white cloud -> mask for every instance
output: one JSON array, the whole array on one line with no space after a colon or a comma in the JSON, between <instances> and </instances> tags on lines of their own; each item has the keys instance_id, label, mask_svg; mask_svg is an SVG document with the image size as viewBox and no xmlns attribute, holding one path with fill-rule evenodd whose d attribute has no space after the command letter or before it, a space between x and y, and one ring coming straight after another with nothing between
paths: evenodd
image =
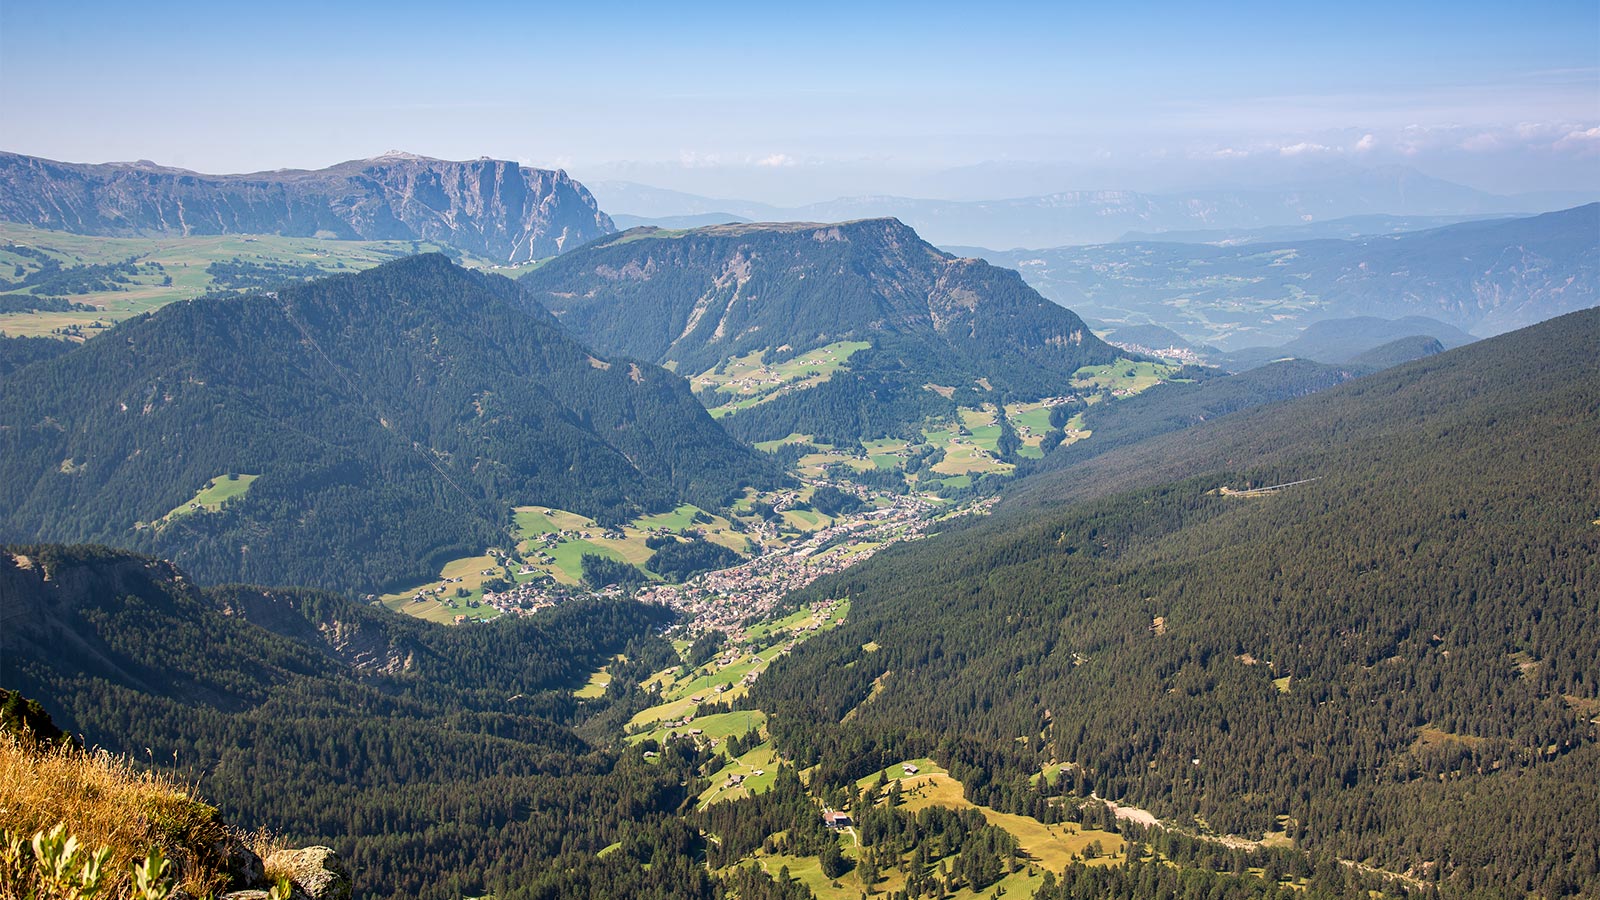
<instances>
[{"instance_id":1,"label":"white cloud","mask_svg":"<svg viewBox=\"0 0 1600 900\"><path fill-rule=\"evenodd\" d=\"M1285 156L1297 156L1312 153L1322 153L1331 150L1327 146L1310 142L1302 141L1297 143L1280 147L1279 154Z\"/></svg>"},{"instance_id":2,"label":"white cloud","mask_svg":"<svg viewBox=\"0 0 1600 900\"><path fill-rule=\"evenodd\" d=\"M1368 152L1375 148L1377 141L1374 134L1368 133L1358 140L1354 146L1354 150L1358 152Z\"/></svg>"},{"instance_id":3,"label":"white cloud","mask_svg":"<svg viewBox=\"0 0 1600 900\"><path fill-rule=\"evenodd\" d=\"M756 165L763 167L773 168L788 167L796 164L796 160L787 154L779 153L774 153L756 161Z\"/></svg>"},{"instance_id":4,"label":"white cloud","mask_svg":"<svg viewBox=\"0 0 1600 900\"><path fill-rule=\"evenodd\" d=\"M684 168L712 168L722 165L723 161L720 155L713 153L709 154L692 151L682 151L679 155L679 164Z\"/></svg>"},{"instance_id":5,"label":"white cloud","mask_svg":"<svg viewBox=\"0 0 1600 900\"><path fill-rule=\"evenodd\" d=\"M1461 149L1471 152L1480 152L1498 150L1502 145L1500 136L1491 132L1480 132L1469 137L1462 141L1460 145Z\"/></svg>"},{"instance_id":6,"label":"white cloud","mask_svg":"<svg viewBox=\"0 0 1600 900\"><path fill-rule=\"evenodd\" d=\"M1583 130L1573 130L1555 142L1553 146L1557 151L1574 151L1580 154L1585 155L1600 153L1600 125Z\"/></svg>"}]
</instances>

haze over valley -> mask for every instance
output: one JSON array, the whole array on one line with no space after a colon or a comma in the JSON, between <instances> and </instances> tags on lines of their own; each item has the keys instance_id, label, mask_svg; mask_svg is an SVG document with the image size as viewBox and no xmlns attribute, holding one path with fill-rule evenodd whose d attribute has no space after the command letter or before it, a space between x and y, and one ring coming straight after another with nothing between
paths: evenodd
<instances>
[{"instance_id":1,"label":"haze over valley","mask_svg":"<svg viewBox=\"0 0 1600 900\"><path fill-rule=\"evenodd\" d=\"M400 6L0 9L0 897L237 900L684 898L691 900L1600 898L1600 12L1591 4L1095 9L1039 5L532 7L474 1L454 10Z\"/></svg>"}]
</instances>

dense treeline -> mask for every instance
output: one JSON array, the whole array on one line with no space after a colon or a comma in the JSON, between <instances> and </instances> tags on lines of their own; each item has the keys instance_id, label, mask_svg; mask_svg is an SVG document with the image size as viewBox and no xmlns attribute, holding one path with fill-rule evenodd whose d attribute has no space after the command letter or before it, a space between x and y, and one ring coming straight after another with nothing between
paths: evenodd
<instances>
[{"instance_id":1,"label":"dense treeline","mask_svg":"<svg viewBox=\"0 0 1600 900\"><path fill-rule=\"evenodd\" d=\"M0 378L29 364L54 357L66 352L74 346L66 341L44 337L0 337Z\"/></svg>"},{"instance_id":2,"label":"dense treeline","mask_svg":"<svg viewBox=\"0 0 1600 900\"><path fill-rule=\"evenodd\" d=\"M956 404L931 391L923 389L913 373L896 364L896 360L877 360L872 350L855 353L851 367L836 373L826 382L803 391L791 392L719 420L731 434L749 443L779 439L793 433L812 434L819 442L848 446L861 440L882 437L908 438L927 418L946 419L956 416Z\"/></svg>"},{"instance_id":3,"label":"dense treeline","mask_svg":"<svg viewBox=\"0 0 1600 900\"><path fill-rule=\"evenodd\" d=\"M22 312L64 312L68 311L97 312L97 308L91 305L67 300L63 297L27 294L23 293L0 293L0 314L6 314Z\"/></svg>"},{"instance_id":4,"label":"dense treeline","mask_svg":"<svg viewBox=\"0 0 1600 900\"><path fill-rule=\"evenodd\" d=\"M944 536L884 551L867 564L815 584L812 591L853 598L851 620L778 661L753 690L780 747L814 772L812 788L844 784L892 761L932 752L977 802L1016 812L1036 810L1043 798L1028 777L1050 762L1070 763L1057 790L1123 800L1190 827L1253 836L1280 830L1306 850L1411 874L1448 895L1592 896L1600 892L1600 835L1591 826L1600 798L1596 716L1600 711L1600 456L1600 385L1591 355L1600 341L1600 312L1586 312L1411 364L1306 398L1125 449L1034 481L990 520L952 526ZM1217 491L1308 480L1258 497Z\"/></svg>"},{"instance_id":5,"label":"dense treeline","mask_svg":"<svg viewBox=\"0 0 1600 900\"><path fill-rule=\"evenodd\" d=\"M673 653L654 632L666 619L662 609L629 602L573 601L538 616L451 630L324 594L237 586L200 591L168 563L116 551L45 546L0 550L0 590L9 621L0 641L0 682L42 702L64 728L112 751L129 753L189 778L234 822L268 826L299 842L329 843L352 861L361 897L450 897L491 892L503 896L579 897L591 894L547 872L551 860L594 853L636 831L647 841L694 795L703 753L686 743L657 748L659 756L593 749L566 727L583 713L567 689L624 646L647 658ZM589 862L602 875L624 864Z\"/></svg>"},{"instance_id":6,"label":"dense treeline","mask_svg":"<svg viewBox=\"0 0 1600 900\"><path fill-rule=\"evenodd\" d=\"M1265 404L1311 394L1355 378L1367 370L1349 366L1335 367L1304 360L1289 360L1229 376L1216 369L1194 366L1182 368L1171 380L1114 403L1099 403L1082 408L1083 429L1093 433L1090 439L1072 443L1057 452L1048 452L1044 460L1029 467L1029 471L1055 470L1172 431L1193 427L1216 418ZM1058 422L1054 413L1066 407L1057 407L1051 418L1051 428L1061 430L1066 418Z\"/></svg>"},{"instance_id":7,"label":"dense treeline","mask_svg":"<svg viewBox=\"0 0 1600 900\"><path fill-rule=\"evenodd\" d=\"M207 581L242 580L368 591L423 580L443 562L506 541L508 508L533 502L572 510L612 523L688 501L714 509L743 485L777 478L768 460L736 444L699 407L680 378L645 363L596 360L544 313L530 312L511 281L461 270L433 254L263 295L182 302L122 324L107 337L12 373L1 396L0 485L0 538L113 541L172 557ZM247 493L215 512L192 514L149 528L219 474L260 474Z\"/></svg>"},{"instance_id":8,"label":"dense treeline","mask_svg":"<svg viewBox=\"0 0 1600 900\"><path fill-rule=\"evenodd\" d=\"M232 260L211 262L206 270L216 288L238 290L262 290L314 279L327 274L322 268L314 263L291 263L272 261L259 262L236 258Z\"/></svg>"},{"instance_id":9,"label":"dense treeline","mask_svg":"<svg viewBox=\"0 0 1600 900\"><path fill-rule=\"evenodd\" d=\"M737 564L743 559L738 553L724 546L699 538L693 538L683 541L673 540L660 545L645 564L645 568L672 582L682 582L699 573L726 568Z\"/></svg>"},{"instance_id":10,"label":"dense treeline","mask_svg":"<svg viewBox=\"0 0 1600 900\"><path fill-rule=\"evenodd\" d=\"M8 295L15 302L23 302L30 297L37 300L48 298L63 303L62 296L126 290L137 276L163 276L170 285L170 278L161 262L141 263L136 255L117 262L63 266L59 260L37 249L14 244L7 246L9 252L31 258L36 266L32 271L18 265L7 279L0 270L0 290L18 292ZM41 306L36 308L44 309L53 307ZM70 304L75 308L83 304Z\"/></svg>"},{"instance_id":11,"label":"dense treeline","mask_svg":"<svg viewBox=\"0 0 1600 900\"><path fill-rule=\"evenodd\" d=\"M615 585L626 587L641 585L647 581L647 577L632 564L600 554L584 553L580 561L582 582L588 588L596 590Z\"/></svg>"}]
</instances>

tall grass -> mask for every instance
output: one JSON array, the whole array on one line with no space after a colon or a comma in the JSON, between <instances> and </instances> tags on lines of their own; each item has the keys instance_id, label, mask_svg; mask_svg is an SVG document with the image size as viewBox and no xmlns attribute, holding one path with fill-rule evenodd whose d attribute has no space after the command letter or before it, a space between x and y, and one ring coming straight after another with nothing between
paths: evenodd
<instances>
[{"instance_id":1,"label":"tall grass","mask_svg":"<svg viewBox=\"0 0 1600 900\"><path fill-rule=\"evenodd\" d=\"M88 854L105 847L99 896L136 896L135 865L147 862L153 849L173 863L167 873L177 887L195 897L214 896L229 886L226 868L229 848L241 844L269 852L272 842L267 834L242 835L218 820L216 809L194 798L189 787L143 769L130 760L101 751L85 751L66 744L47 749L24 737L0 732L0 826L13 840L28 841L36 834L53 832L60 825ZM0 884L0 895L21 894L18 885ZM0 872L0 881L18 876Z\"/></svg>"}]
</instances>

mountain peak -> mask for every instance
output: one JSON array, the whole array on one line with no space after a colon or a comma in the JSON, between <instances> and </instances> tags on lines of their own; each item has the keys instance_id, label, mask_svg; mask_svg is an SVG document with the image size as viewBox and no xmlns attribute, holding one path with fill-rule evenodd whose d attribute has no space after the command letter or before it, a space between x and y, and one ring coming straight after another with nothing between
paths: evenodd
<instances>
[{"instance_id":1,"label":"mountain peak","mask_svg":"<svg viewBox=\"0 0 1600 900\"><path fill-rule=\"evenodd\" d=\"M431 241L501 262L518 263L555 255L616 230L585 187L562 173L498 161L451 162L395 150L368 160L350 160L324 169L213 175L177 170L151 163L79 165L8 153L0 154L0 219L50 229L99 236L271 234L293 237L332 236L338 239Z\"/></svg>"},{"instance_id":2,"label":"mountain peak","mask_svg":"<svg viewBox=\"0 0 1600 900\"><path fill-rule=\"evenodd\" d=\"M270 579L348 591L370 591L430 576L440 555L495 545L510 507L541 503L611 523L690 502L707 509L772 475L765 460L718 429L683 381L648 363L604 366L556 322L528 305L513 281L456 267L437 253L257 295L178 302L119 327L117 334L7 376L0 402L0 422L31 422L49 418L70 424L49 433L0 428L0 530L7 534L76 535L158 551L208 581ZM195 493L229 474L253 476L223 510L187 513ZM66 396L51 386L58 377L75 386L72 410L59 409ZM123 447L178 447L174 453L127 453ZM360 518L361 528L323 525L349 516Z\"/></svg>"},{"instance_id":3,"label":"mountain peak","mask_svg":"<svg viewBox=\"0 0 1600 900\"><path fill-rule=\"evenodd\" d=\"M384 161L397 160L420 161L438 161L434 158L397 149L391 149L371 158L371 161Z\"/></svg>"},{"instance_id":4,"label":"mountain peak","mask_svg":"<svg viewBox=\"0 0 1600 900\"><path fill-rule=\"evenodd\" d=\"M649 359L693 376L756 353L786 360L847 342L859 345L845 376L835 376L812 404L801 403L799 392L755 413L738 413L735 426L759 416L784 434L814 430L777 420L779 405L826 409L861 408L861 397L896 395L895 411L881 421L852 420L851 427L882 431L888 418L921 419L933 394L923 385L973 385L1019 397L1058 396L1071 390L1071 373L1081 366L1110 362L1117 352L1097 339L1074 313L1041 297L1014 273L977 260L959 260L930 245L898 218L873 218L834 223L798 222L727 224L677 230L639 228L576 250L529 273L521 282L529 295L602 353ZM818 425L847 435L843 415Z\"/></svg>"}]
</instances>

